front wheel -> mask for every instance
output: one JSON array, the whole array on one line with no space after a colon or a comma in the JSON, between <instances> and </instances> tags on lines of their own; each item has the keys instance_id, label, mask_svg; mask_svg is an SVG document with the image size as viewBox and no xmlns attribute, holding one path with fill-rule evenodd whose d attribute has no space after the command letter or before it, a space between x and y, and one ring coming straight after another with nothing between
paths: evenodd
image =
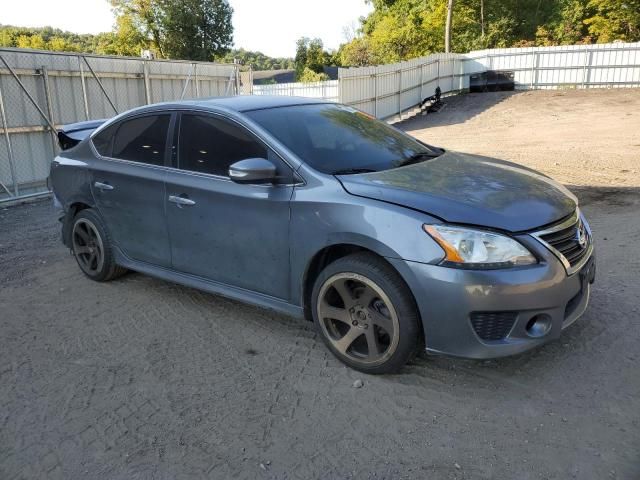
<instances>
[{"instance_id":1,"label":"front wheel","mask_svg":"<svg viewBox=\"0 0 640 480\"><path fill-rule=\"evenodd\" d=\"M369 253L357 253L337 260L326 267L321 273L315 283L312 295L314 321L325 342L334 355L346 364L357 370L367 373L389 373L399 370L415 353L420 343L419 317L416 305L407 285L393 268L381 258Z\"/></svg>"}]
</instances>

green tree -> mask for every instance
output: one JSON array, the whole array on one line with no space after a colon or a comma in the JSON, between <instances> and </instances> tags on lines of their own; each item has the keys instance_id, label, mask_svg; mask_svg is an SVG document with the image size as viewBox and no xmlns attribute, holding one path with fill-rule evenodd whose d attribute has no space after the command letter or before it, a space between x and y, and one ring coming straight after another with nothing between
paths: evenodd
<instances>
[{"instance_id":1,"label":"green tree","mask_svg":"<svg viewBox=\"0 0 640 480\"><path fill-rule=\"evenodd\" d=\"M233 42L232 9L226 0L166 0L162 2L164 10L163 27L165 34L163 39L165 55L170 58L188 59L204 61L212 61L214 56L226 53L229 49Z\"/></svg>"},{"instance_id":2,"label":"green tree","mask_svg":"<svg viewBox=\"0 0 640 480\"><path fill-rule=\"evenodd\" d=\"M24 34L18 36L17 39L16 46L19 48L25 48L42 50L46 49L46 42L43 37L39 34L28 35Z\"/></svg>"},{"instance_id":3,"label":"green tree","mask_svg":"<svg viewBox=\"0 0 640 480\"><path fill-rule=\"evenodd\" d=\"M355 37L353 40L346 44L341 45L339 50L341 63L348 66L362 66L373 65L375 62L374 55L368 37Z\"/></svg>"},{"instance_id":4,"label":"green tree","mask_svg":"<svg viewBox=\"0 0 640 480\"><path fill-rule=\"evenodd\" d=\"M295 66L296 77L297 79L302 77L304 70L307 66L308 54L308 48L310 40L306 37L303 37L296 41L296 52L294 60Z\"/></svg>"},{"instance_id":5,"label":"green tree","mask_svg":"<svg viewBox=\"0 0 640 480\"><path fill-rule=\"evenodd\" d=\"M54 51L71 52L76 51L76 47L65 38L60 36L53 36L47 41L46 48L48 50Z\"/></svg>"},{"instance_id":6,"label":"green tree","mask_svg":"<svg viewBox=\"0 0 640 480\"><path fill-rule=\"evenodd\" d=\"M127 16L121 16L116 18L115 32L105 36L101 48L107 53L112 55L139 56L142 50L148 48L148 41L139 29L135 25L131 17Z\"/></svg>"},{"instance_id":7,"label":"green tree","mask_svg":"<svg viewBox=\"0 0 640 480\"><path fill-rule=\"evenodd\" d=\"M149 48L153 50L159 57L164 57L164 49L162 25L164 14L159 2L155 0L110 0L117 22L123 22L130 25L139 32L145 39Z\"/></svg>"},{"instance_id":8,"label":"green tree","mask_svg":"<svg viewBox=\"0 0 640 480\"><path fill-rule=\"evenodd\" d=\"M227 0L110 0L118 21L122 21L136 30L148 42L148 46L160 57L211 61L214 56L226 53L232 44L233 30L231 19L233 11Z\"/></svg>"},{"instance_id":9,"label":"green tree","mask_svg":"<svg viewBox=\"0 0 640 480\"><path fill-rule=\"evenodd\" d=\"M475 49L520 46L545 45L640 40L640 0L456 0L453 12L452 33L452 52L464 52ZM389 63L443 51L448 0L371 0L374 10L362 21L357 35L340 48L340 57L344 65L367 65L381 63Z\"/></svg>"},{"instance_id":10,"label":"green tree","mask_svg":"<svg viewBox=\"0 0 640 480\"><path fill-rule=\"evenodd\" d=\"M254 70L268 70L291 69L295 67L293 58L280 57L278 58L270 57L260 52L250 51L241 48L230 50L226 54L216 56L216 61L227 63L232 63L235 61L243 66L247 69L250 67Z\"/></svg>"},{"instance_id":11,"label":"green tree","mask_svg":"<svg viewBox=\"0 0 640 480\"><path fill-rule=\"evenodd\" d=\"M588 27L589 34L599 43L605 43L617 40L632 42L640 39L640 0L590 0L588 3L588 9L594 14L583 21Z\"/></svg>"},{"instance_id":12,"label":"green tree","mask_svg":"<svg viewBox=\"0 0 640 480\"><path fill-rule=\"evenodd\" d=\"M0 46L5 47L15 47L14 32L8 27L4 26L0 26Z\"/></svg>"},{"instance_id":13,"label":"green tree","mask_svg":"<svg viewBox=\"0 0 640 480\"><path fill-rule=\"evenodd\" d=\"M318 74L323 72L323 66L330 66L341 65L341 55L337 52L325 52L322 40L318 38L310 39L306 37L302 37L296 43L296 55L294 61L296 73L296 79L301 79L302 77L309 78L309 74L305 74L305 68Z\"/></svg>"},{"instance_id":14,"label":"green tree","mask_svg":"<svg viewBox=\"0 0 640 480\"><path fill-rule=\"evenodd\" d=\"M322 72L323 66L327 64L328 58L323 49L323 42L318 37L309 41L307 52L306 68L318 73Z\"/></svg>"}]
</instances>

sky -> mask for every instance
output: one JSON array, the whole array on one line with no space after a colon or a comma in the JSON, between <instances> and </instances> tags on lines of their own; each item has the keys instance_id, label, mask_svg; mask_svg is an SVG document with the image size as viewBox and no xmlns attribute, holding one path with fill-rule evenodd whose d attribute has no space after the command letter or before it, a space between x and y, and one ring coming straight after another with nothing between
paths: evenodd
<instances>
[{"instance_id":1,"label":"sky","mask_svg":"<svg viewBox=\"0 0 640 480\"><path fill-rule=\"evenodd\" d=\"M345 41L344 28L357 26L358 18L370 12L373 8L363 0L229 0L234 10L233 20L235 47L261 52L274 57L293 57L295 53L295 42L299 37L321 38L326 48L336 48ZM78 33L97 33L111 30L114 20L108 0L0 0L0 23L18 26L39 27L48 26Z\"/></svg>"}]
</instances>

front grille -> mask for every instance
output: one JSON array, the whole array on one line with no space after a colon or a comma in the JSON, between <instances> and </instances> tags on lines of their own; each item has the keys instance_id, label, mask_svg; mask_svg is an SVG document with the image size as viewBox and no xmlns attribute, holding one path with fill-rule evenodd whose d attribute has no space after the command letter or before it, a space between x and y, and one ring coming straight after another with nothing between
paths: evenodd
<instances>
[{"instance_id":1,"label":"front grille","mask_svg":"<svg viewBox=\"0 0 640 480\"><path fill-rule=\"evenodd\" d=\"M494 341L503 339L508 335L512 328L517 316L517 312L473 312L470 316L472 326L478 337L484 340Z\"/></svg>"},{"instance_id":2,"label":"front grille","mask_svg":"<svg viewBox=\"0 0 640 480\"><path fill-rule=\"evenodd\" d=\"M577 265L584 257L587 254L589 245L591 241L588 230L585 226L581 218L578 217L576 222L562 229L549 233L540 235L541 239L552 247L564 257L571 267ZM583 240L581 244L581 237Z\"/></svg>"}]
</instances>

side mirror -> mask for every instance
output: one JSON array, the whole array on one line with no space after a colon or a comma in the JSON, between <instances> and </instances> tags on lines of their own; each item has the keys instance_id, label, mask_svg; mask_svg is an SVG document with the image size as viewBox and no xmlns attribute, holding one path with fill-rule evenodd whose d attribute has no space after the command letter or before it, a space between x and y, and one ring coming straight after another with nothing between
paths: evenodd
<instances>
[{"instance_id":1,"label":"side mirror","mask_svg":"<svg viewBox=\"0 0 640 480\"><path fill-rule=\"evenodd\" d=\"M243 184L251 184L272 183L275 179L277 174L275 165L271 162L263 158L251 158L236 162L229 167L228 173L231 180L236 183Z\"/></svg>"}]
</instances>

